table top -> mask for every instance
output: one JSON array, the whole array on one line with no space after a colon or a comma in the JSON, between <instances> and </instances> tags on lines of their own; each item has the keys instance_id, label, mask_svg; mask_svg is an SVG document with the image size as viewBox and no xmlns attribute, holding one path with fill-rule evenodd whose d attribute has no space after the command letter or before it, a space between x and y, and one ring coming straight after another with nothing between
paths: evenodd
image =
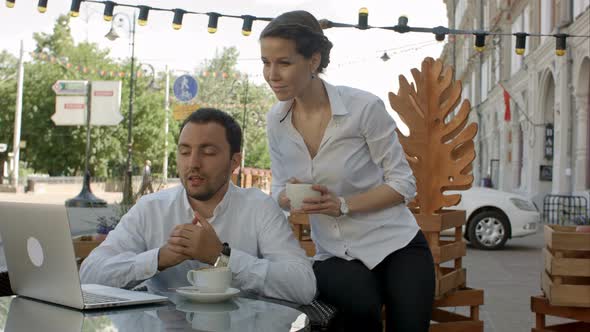
<instances>
[{"instance_id":1,"label":"table top","mask_svg":"<svg viewBox=\"0 0 590 332\"><path fill-rule=\"evenodd\" d=\"M248 331L255 332L274 331L310 331L309 318L297 309L277 303L277 301L239 296L225 302L213 304L206 304L190 302L174 293L167 293L170 302L163 304L136 306L87 311L81 311L21 297L0 297L0 324L6 332L54 331L58 332L125 331Z\"/></svg>"}]
</instances>

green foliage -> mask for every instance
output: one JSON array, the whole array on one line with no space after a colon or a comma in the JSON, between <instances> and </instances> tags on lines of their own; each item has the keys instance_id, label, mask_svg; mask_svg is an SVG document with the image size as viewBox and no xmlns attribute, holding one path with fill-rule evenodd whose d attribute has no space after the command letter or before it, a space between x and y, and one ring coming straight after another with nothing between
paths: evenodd
<instances>
[{"instance_id":1,"label":"green foliage","mask_svg":"<svg viewBox=\"0 0 590 332\"><path fill-rule=\"evenodd\" d=\"M224 50L213 59L206 62L198 68L197 72L206 72L227 73L226 78L214 77L210 75L205 77L199 76L200 90L197 103L201 106L210 106L218 108L231 114L240 124L245 134L245 167L270 168L270 160L266 140L266 113L272 105L275 99L269 90L264 86L256 85L249 81L248 77L238 72L236 66L239 53L235 47L225 48Z\"/></svg>"},{"instance_id":2,"label":"green foliage","mask_svg":"<svg viewBox=\"0 0 590 332\"><path fill-rule=\"evenodd\" d=\"M51 88L56 80L113 80L91 72L83 73L74 67L79 66L117 72L130 73L130 61L117 62L109 57L109 51L99 48L97 44L85 42L75 44L70 34L69 17L65 15L58 18L52 33L35 33L33 37L36 42L36 52L42 52L60 59L60 61L33 60L25 64L23 105L21 139L27 142L26 148L21 150L21 158L25 165L36 173L47 173L51 175L81 175L84 168L86 133L86 126L57 126L50 120L55 111L55 94ZM228 48L197 68L197 73L204 70L229 73L229 78L199 77L200 89L197 103L202 106L211 106L219 108L232 114L246 130L245 165L251 167L269 168L270 164L267 150L265 130L265 114L275 99L267 88L253 84L236 70L238 52L236 48ZM169 114L169 136L165 137L164 89L156 90L149 87L151 77L138 77L136 83L132 133L134 174L140 174L145 159L151 160L153 174L162 173L165 141L168 139L169 177L175 176L175 147L179 129L178 122ZM129 75L122 79L122 97L121 112L124 118L120 125L92 127L89 167L94 177L122 177L126 166L129 105ZM16 93L16 78L17 58L3 50L0 54L0 134L0 142L9 144L10 152L13 133ZM164 88L164 73L156 73L159 85ZM243 123L244 108L247 113L247 124ZM75 66L70 68L64 63L71 63Z\"/></svg>"}]
</instances>

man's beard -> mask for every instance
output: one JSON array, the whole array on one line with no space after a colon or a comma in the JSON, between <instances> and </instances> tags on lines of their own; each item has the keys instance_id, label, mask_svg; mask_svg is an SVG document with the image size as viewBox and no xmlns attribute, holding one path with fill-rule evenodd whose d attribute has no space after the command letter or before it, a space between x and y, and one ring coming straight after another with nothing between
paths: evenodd
<instances>
[{"instance_id":1,"label":"man's beard","mask_svg":"<svg viewBox=\"0 0 590 332\"><path fill-rule=\"evenodd\" d=\"M215 183L209 182L210 178L207 179L207 185L202 189L206 189L205 192L195 193L191 193L189 192L187 183L191 181L187 177L185 180L184 186L188 196L196 200L201 201L208 201L224 187L228 181L228 177L224 177L220 184L216 188L212 188L208 185L215 186Z\"/></svg>"},{"instance_id":2,"label":"man's beard","mask_svg":"<svg viewBox=\"0 0 590 332\"><path fill-rule=\"evenodd\" d=\"M192 194L187 191L187 195L192 198L199 201L207 201L211 199L223 186L225 184L221 184L216 190L208 190L205 192Z\"/></svg>"}]
</instances>

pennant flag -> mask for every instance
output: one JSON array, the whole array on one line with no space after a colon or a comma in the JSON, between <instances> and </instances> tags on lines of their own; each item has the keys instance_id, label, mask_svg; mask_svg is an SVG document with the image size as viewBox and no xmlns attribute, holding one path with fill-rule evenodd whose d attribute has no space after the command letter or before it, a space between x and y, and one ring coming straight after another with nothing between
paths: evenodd
<instances>
[{"instance_id":1,"label":"pennant flag","mask_svg":"<svg viewBox=\"0 0 590 332\"><path fill-rule=\"evenodd\" d=\"M508 122L509 121L511 121L511 117L510 100L511 97L507 90L501 85L499 86L501 86L503 90L503 94L505 106L504 120Z\"/></svg>"}]
</instances>

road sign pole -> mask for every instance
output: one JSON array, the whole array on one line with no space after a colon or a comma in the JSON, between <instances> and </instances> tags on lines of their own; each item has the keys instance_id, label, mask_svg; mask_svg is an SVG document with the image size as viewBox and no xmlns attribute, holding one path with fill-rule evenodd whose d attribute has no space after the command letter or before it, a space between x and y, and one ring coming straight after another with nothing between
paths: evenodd
<instances>
[{"instance_id":1,"label":"road sign pole","mask_svg":"<svg viewBox=\"0 0 590 332\"><path fill-rule=\"evenodd\" d=\"M69 207L106 207L107 203L93 194L90 186L90 182L89 161L91 137L91 106L90 99L91 97L89 91L91 86L88 86L86 101L87 106L86 125L87 129L86 138L85 167L83 185L81 192L75 197L66 201L65 205Z\"/></svg>"},{"instance_id":2,"label":"road sign pole","mask_svg":"<svg viewBox=\"0 0 590 332\"><path fill-rule=\"evenodd\" d=\"M13 154L14 166L12 170L12 175L11 179L12 185L16 188L18 188L19 172L20 147L22 114L23 98L24 65L24 58L23 60L24 50L23 42L21 39L20 46L20 53L18 69L17 91L17 95L15 117L14 124L13 147Z\"/></svg>"},{"instance_id":3,"label":"road sign pole","mask_svg":"<svg viewBox=\"0 0 590 332\"><path fill-rule=\"evenodd\" d=\"M163 183L167 185L168 171L168 144L169 122L169 101L170 95L169 97L170 83L170 72L168 66L166 66L166 80L165 103L165 130L164 135L165 139L164 146L164 152L163 169L162 173L163 179Z\"/></svg>"}]
</instances>

